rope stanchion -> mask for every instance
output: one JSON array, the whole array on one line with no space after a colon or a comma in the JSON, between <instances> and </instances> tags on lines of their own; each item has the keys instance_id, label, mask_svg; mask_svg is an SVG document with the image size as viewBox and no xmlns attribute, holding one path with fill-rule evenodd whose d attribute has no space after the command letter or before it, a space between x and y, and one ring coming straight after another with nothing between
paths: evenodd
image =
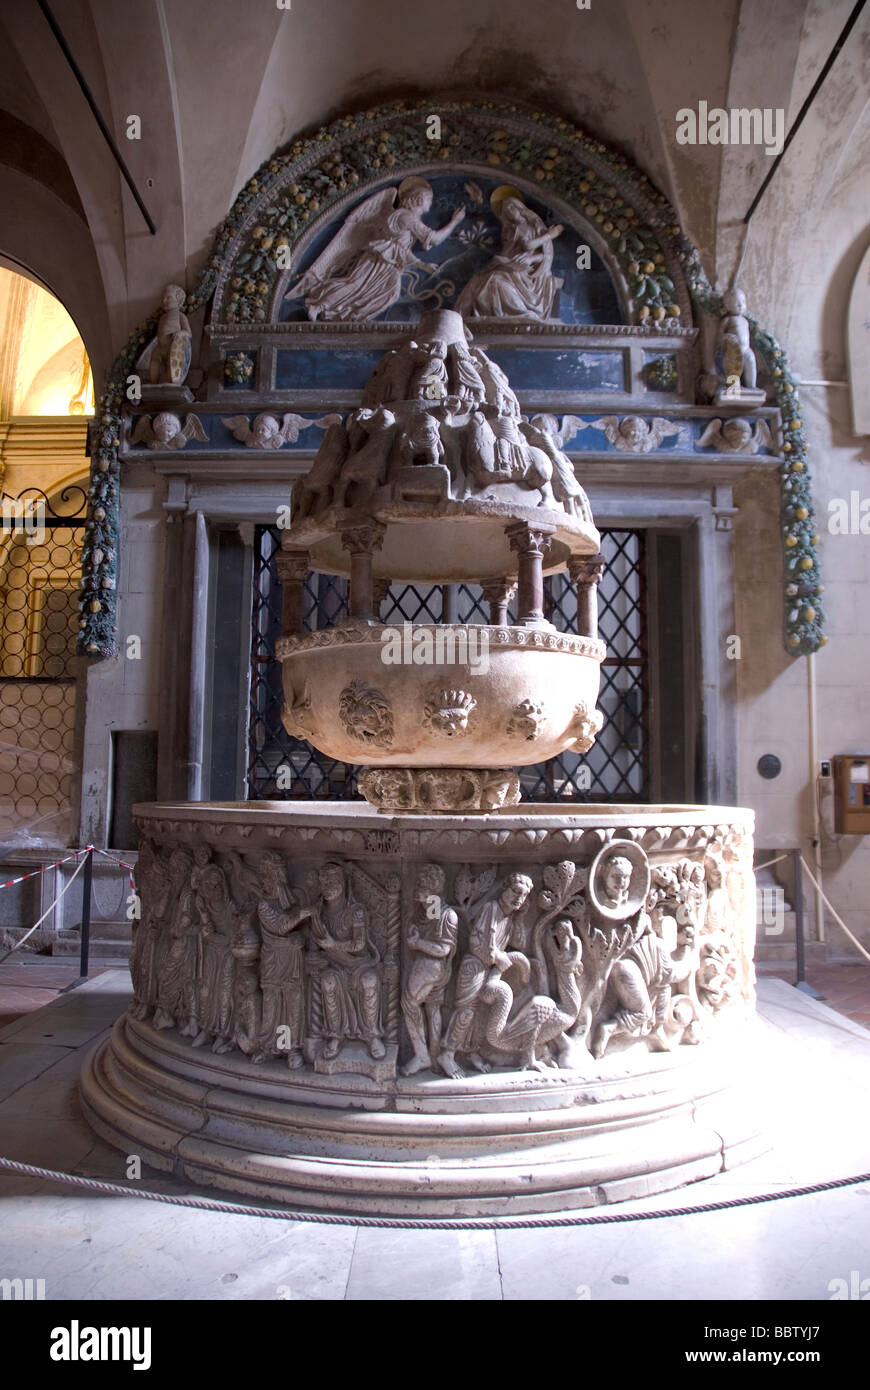
<instances>
[{"instance_id":1,"label":"rope stanchion","mask_svg":"<svg viewBox=\"0 0 870 1390\"><path fill-rule=\"evenodd\" d=\"M535 1229L628 1223L710 1213L805 1196L870 1182L870 1172L776 1192L728 1199L696 1206L661 1209L645 1212L610 1212L592 1216L555 1215L488 1218L399 1218L299 1211L216 1202L210 1199L155 1192L59 1172L0 1157L0 1168L103 1194L140 1199L201 1210L303 1223L396 1229L442 1229L459 1230L482 1229Z\"/></svg>"},{"instance_id":2,"label":"rope stanchion","mask_svg":"<svg viewBox=\"0 0 870 1390\"><path fill-rule=\"evenodd\" d=\"M136 891L134 876L135 866L123 861L104 850L97 847L91 847L94 853L98 854L102 857L109 860L113 863L128 870L131 893Z\"/></svg>"}]
</instances>

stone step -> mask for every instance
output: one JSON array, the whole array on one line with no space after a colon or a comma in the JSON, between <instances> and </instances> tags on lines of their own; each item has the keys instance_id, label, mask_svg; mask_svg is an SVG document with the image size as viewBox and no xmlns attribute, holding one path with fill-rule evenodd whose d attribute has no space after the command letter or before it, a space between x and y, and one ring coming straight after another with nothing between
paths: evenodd
<instances>
[{"instance_id":1,"label":"stone step","mask_svg":"<svg viewBox=\"0 0 870 1390\"><path fill-rule=\"evenodd\" d=\"M90 934L92 939L98 936L102 940L117 939L131 941L132 937L132 922L123 919L115 920L110 919L98 920L92 918L90 924ZM78 939L81 929L81 922L73 923L71 928L64 929L63 936L72 931Z\"/></svg>"},{"instance_id":2,"label":"stone step","mask_svg":"<svg viewBox=\"0 0 870 1390\"><path fill-rule=\"evenodd\" d=\"M788 940L781 937L774 940L757 940L755 954L756 967L760 969L764 965L778 966L792 964L796 959L796 949L794 940ZM826 964L829 959L826 945L817 941L805 941L804 950L806 963Z\"/></svg>"},{"instance_id":3,"label":"stone step","mask_svg":"<svg viewBox=\"0 0 870 1390\"><path fill-rule=\"evenodd\" d=\"M105 958L112 959L130 959L132 942L116 938L105 938L101 937L90 937L89 946L89 959ZM52 944L51 954L55 957L79 957L81 948L80 940L77 933L74 938L57 937Z\"/></svg>"}]
</instances>

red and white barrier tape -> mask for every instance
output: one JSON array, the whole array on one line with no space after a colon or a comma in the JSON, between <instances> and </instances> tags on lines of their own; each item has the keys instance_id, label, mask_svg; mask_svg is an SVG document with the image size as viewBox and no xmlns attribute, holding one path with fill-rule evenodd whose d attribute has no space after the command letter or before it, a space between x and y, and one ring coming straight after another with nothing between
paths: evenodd
<instances>
[{"instance_id":1,"label":"red and white barrier tape","mask_svg":"<svg viewBox=\"0 0 870 1390\"><path fill-rule=\"evenodd\" d=\"M76 851L62 859L51 864L46 865L34 871L7 881L0 884L0 889L18 884L54 868L69 862L87 853L91 847L86 848Z\"/></svg>"}]
</instances>

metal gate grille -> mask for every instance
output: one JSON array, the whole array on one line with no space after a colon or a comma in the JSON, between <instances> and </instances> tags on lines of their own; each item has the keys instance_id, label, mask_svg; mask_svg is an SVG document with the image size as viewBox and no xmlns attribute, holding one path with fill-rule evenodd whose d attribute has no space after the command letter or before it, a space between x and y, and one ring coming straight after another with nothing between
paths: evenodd
<instances>
[{"instance_id":1,"label":"metal gate grille","mask_svg":"<svg viewBox=\"0 0 870 1390\"><path fill-rule=\"evenodd\" d=\"M634 801L647 799L647 666L645 640L644 536L641 531L601 530L602 550L606 563L599 591L599 631L609 651L603 667L598 705L606 719L591 752L582 757L570 753L520 771L524 801ZM357 795L354 769L316 752L308 743L290 737L281 725L282 683L274 648L281 631L282 588L275 565L282 532L275 526L260 526L256 530L253 605L253 636L249 735L248 796L252 799L351 799ZM383 623L438 622L449 608L460 623L487 623L490 615L479 586L422 586L400 583L391 587L380 610ZM310 573L305 585L304 624L307 631L331 626L347 613L347 581ZM564 574L545 581L546 616L561 631L576 631L576 590Z\"/></svg>"},{"instance_id":2,"label":"metal gate grille","mask_svg":"<svg viewBox=\"0 0 870 1390\"><path fill-rule=\"evenodd\" d=\"M0 792L0 836L11 842L18 836L34 842L66 843L72 754L80 561L86 498L84 489L73 484L51 498L37 488L27 488L17 498L4 494L0 500Z\"/></svg>"}]
</instances>

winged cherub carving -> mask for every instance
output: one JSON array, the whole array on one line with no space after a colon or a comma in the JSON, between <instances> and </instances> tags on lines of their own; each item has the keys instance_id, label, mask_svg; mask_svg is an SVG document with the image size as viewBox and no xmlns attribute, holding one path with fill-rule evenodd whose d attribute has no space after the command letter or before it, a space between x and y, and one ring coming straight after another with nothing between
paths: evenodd
<instances>
[{"instance_id":1,"label":"winged cherub carving","mask_svg":"<svg viewBox=\"0 0 870 1390\"><path fill-rule=\"evenodd\" d=\"M277 417L268 413L263 413L256 415L250 425L246 414L232 417L222 417L222 422L232 433L235 438L250 448L273 450L280 449L286 442L295 443L302 431L314 426L323 429L340 421L340 416L333 414L312 420L297 414L287 413L282 416L280 424Z\"/></svg>"},{"instance_id":2,"label":"winged cherub carving","mask_svg":"<svg viewBox=\"0 0 870 1390\"><path fill-rule=\"evenodd\" d=\"M170 449L177 450L183 449L190 439L196 439L202 442L207 442L207 436L198 417L193 414L188 414L182 427L180 417L170 412L161 412L152 416L142 415L137 422L131 438L131 445L145 443L149 449L156 450Z\"/></svg>"},{"instance_id":3,"label":"winged cherub carving","mask_svg":"<svg viewBox=\"0 0 870 1390\"><path fill-rule=\"evenodd\" d=\"M619 451L638 453L647 453L659 447L663 438L679 434L679 426L661 418L655 418L648 422L639 416L628 416L621 420L616 416L606 416L589 423L590 427L602 430L611 444Z\"/></svg>"},{"instance_id":4,"label":"winged cherub carving","mask_svg":"<svg viewBox=\"0 0 870 1390\"><path fill-rule=\"evenodd\" d=\"M755 454L762 448L773 452L773 439L767 422L760 417L754 424L742 417L735 417L724 421L718 418L711 419L698 440L698 448L712 446L719 453L744 453Z\"/></svg>"},{"instance_id":5,"label":"winged cherub carving","mask_svg":"<svg viewBox=\"0 0 870 1390\"><path fill-rule=\"evenodd\" d=\"M290 289L284 298L304 298L309 320L370 320L396 303L401 298L403 274L413 265L422 265L413 254L416 243L428 250L444 242L465 215L464 208L457 208L446 225L437 230L426 225L422 219L432 206L433 194L430 184L416 175L371 196L351 212L323 252Z\"/></svg>"}]
</instances>

